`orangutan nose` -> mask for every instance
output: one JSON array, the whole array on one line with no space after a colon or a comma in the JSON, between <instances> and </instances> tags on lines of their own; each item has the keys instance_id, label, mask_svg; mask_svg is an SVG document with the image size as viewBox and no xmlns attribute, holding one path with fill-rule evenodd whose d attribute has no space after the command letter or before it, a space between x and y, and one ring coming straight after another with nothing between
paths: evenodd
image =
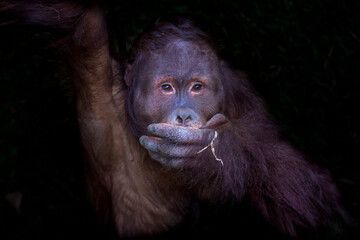
<instances>
[{"instance_id":1,"label":"orangutan nose","mask_svg":"<svg viewBox=\"0 0 360 240\"><path fill-rule=\"evenodd\" d=\"M201 126L201 122L199 117L198 116L192 109L188 108L178 108L170 115L169 119L169 123L182 126L191 127L199 127Z\"/></svg>"}]
</instances>

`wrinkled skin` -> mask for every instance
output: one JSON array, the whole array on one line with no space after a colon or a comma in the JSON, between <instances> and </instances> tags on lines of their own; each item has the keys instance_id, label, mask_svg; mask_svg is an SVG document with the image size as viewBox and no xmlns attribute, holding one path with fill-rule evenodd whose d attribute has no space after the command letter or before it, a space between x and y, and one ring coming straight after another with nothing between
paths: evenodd
<instances>
[{"instance_id":1,"label":"wrinkled skin","mask_svg":"<svg viewBox=\"0 0 360 240\"><path fill-rule=\"evenodd\" d=\"M210 129L213 126L227 123L228 121L223 114L217 114L209 120L205 125L199 129L164 123L152 124L148 126L148 131L155 137L145 136L141 136L140 141L141 145L148 150L149 153L152 158L169 167L178 167L184 158L191 158L200 153L199 152L203 147L210 143L214 136L214 130Z\"/></svg>"},{"instance_id":2,"label":"wrinkled skin","mask_svg":"<svg viewBox=\"0 0 360 240\"><path fill-rule=\"evenodd\" d=\"M152 158L169 167L178 167L183 158L193 157L200 149L209 144L215 133L211 128L228 122L225 116L220 113L224 107L224 88L219 80L220 76L217 64L218 60L214 53L190 42L176 41L164 48L148 55L139 66L139 78L136 89L140 89L136 92L134 105L135 109L139 109L137 118L141 119L143 124L142 129L146 126L147 132L143 130L145 134L140 139L141 145L147 149Z\"/></svg>"}]
</instances>

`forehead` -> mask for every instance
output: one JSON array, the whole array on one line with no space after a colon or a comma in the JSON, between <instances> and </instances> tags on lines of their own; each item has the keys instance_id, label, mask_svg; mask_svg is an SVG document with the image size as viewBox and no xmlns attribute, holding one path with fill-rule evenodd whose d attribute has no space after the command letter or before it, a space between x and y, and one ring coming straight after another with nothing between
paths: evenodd
<instances>
[{"instance_id":1,"label":"forehead","mask_svg":"<svg viewBox=\"0 0 360 240\"><path fill-rule=\"evenodd\" d=\"M176 40L168 44L163 48L151 52L144 58L143 69L139 69L140 71L145 70L149 76L150 75L155 78L161 76L172 76L176 78L182 78L186 79L190 78L194 75L209 76L216 74L217 64L216 65L217 59L215 52L208 46L209 45L180 40Z\"/></svg>"}]
</instances>

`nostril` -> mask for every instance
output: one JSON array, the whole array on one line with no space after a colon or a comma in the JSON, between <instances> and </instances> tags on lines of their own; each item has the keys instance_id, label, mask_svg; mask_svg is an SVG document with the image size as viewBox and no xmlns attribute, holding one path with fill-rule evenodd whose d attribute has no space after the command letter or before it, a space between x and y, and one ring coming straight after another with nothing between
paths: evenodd
<instances>
[{"instance_id":1,"label":"nostril","mask_svg":"<svg viewBox=\"0 0 360 240\"><path fill-rule=\"evenodd\" d=\"M179 116L177 116L176 121L178 123L183 124L183 119Z\"/></svg>"},{"instance_id":2,"label":"nostril","mask_svg":"<svg viewBox=\"0 0 360 240\"><path fill-rule=\"evenodd\" d=\"M192 119L190 115L186 116L177 116L176 121L178 123L184 125L190 121L192 120L190 119Z\"/></svg>"},{"instance_id":3,"label":"nostril","mask_svg":"<svg viewBox=\"0 0 360 240\"><path fill-rule=\"evenodd\" d=\"M178 108L172 112L169 117L168 122L174 124L182 126L191 126L198 122L198 119L196 115L192 109L188 108Z\"/></svg>"}]
</instances>

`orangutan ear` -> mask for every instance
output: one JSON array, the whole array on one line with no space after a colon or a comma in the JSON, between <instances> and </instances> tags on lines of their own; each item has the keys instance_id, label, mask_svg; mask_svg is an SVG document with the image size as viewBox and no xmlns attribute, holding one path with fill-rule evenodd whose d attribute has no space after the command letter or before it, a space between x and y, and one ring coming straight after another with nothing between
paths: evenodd
<instances>
[{"instance_id":1,"label":"orangutan ear","mask_svg":"<svg viewBox=\"0 0 360 240\"><path fill-rule=\"evenodd\" d=\"M124 80L128 88L130 86L131 82L131 76L132 64L128 63L126 65L124 76Z\"/></svg>"}]
</instances>

